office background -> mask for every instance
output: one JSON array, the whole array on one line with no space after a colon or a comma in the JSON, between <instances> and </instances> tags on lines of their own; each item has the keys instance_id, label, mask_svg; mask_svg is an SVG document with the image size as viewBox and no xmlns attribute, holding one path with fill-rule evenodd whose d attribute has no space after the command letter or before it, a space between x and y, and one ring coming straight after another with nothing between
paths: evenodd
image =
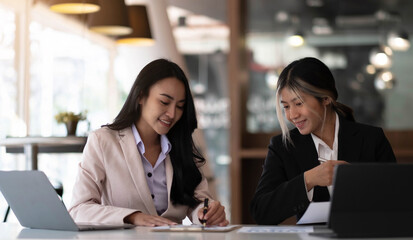
<instances>
[{"instance_id":1,"label":"office background","mask_svg":"<svg viewBox=\"0 0 413 240\"><path fill-rule=\"evenodd\" d=\"M306 56L318 57L331 68L336 78L340 101L353 107L358 121L383 127L400 162L413 161L411 92L413 88L410 70L413 58L412 48L390 47L389 38L403 31L408 37L413 31L412 1L403 0L368 0L364 1L346 0L294 0L290 1L272 0L205 0L201 1L181 0L125 0L127 5L146 4L152 32L155 42L152 46L120 45L111 37L90 31L87 26L88 15L71 15L55 13L48 9L48 0L0 0L0 138L32 136L66 136L65 126L56 122L53 116L62 111L87 112L87 119L78 124L77 135L82 136L106 123L111 122L119 110L137 74L144 65L155 58L164 57L179 63L188 73L196 102L200 127L203 131L205 153L210 161L211 179L219 200L224 204L233 223L252 223L248 210L249 201L260 173L270 136L280 133L275 113L275 97L273 87L279 73L292 60ZM77 153L39 154L39 169L44 170L50 178L64 184L64 201L70 202L72 184L81 155ZM0 169L26 169L25 160L23 154L9 154L3 146L0 150ZM304 41L302 46L292 46L288 39L295 33L303 33ZM389 62L378 62L372 57L386 45L392 51L378 60L385 61L387 55ZM0 200L0 212L5 210L5 200Z\"/></svg>"}]
</instances>

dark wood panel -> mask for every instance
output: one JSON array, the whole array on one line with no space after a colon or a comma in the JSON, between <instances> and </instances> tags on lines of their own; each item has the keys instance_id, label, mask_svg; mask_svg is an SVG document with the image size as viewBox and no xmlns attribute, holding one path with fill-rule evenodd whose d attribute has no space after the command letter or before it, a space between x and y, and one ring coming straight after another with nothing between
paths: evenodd
<instances>
[{"instance_id":1,"label":"dark wood panel","mask_svg":"<svg viewBox=\"0 0 413 240\"><path fill-rule=\"evenodd\" d=\"M385 134L389 141L391 145L396 156L397 162L402 163L413 163L413 130L385 130Z\"/></svg>"},{"instance_id":2,"label":"dark wood panel","mask_svg":"<svg viewBox=\"0 0 413 240\"><path fill-rule=\"evenodd\" d=\"M229 94L231 106L230 115L230 151L232 162L230 167L231 181L231 223L236 224L241 223L241 210L242 206L241 201L241 168L241 158L239 153L242 148L242 138L241 133L245 126L245 114L243 108L245 104L245 94L243 94L247 80L245 54L246 44L240 39L245 39L245 2L238 0L228 0L227 2L228 24L231 31L229 40L231 48L228 57L228 70Z\"/></svg>"},{"instance_id":3,"label":"dark wood panel","mask_svg":"<svg viewBox=\"0 0 413 240\"><path fill-rule=\"evenodd\" d=\"M242 165L242 170L241 191L241 205L242 203L241 220L242 224L254 224L255 222L252 217L250 213L250 204L260 177L262 172L262 166L264 162L264 158L253 159L248 158L241 161Z\"/></svg>"},{"instance_id":4,"label":"dark wood panel","mask_svg":"<svg viewBox=\"0 0 413 240\"><path fill-rule=\"evenodd\" d=\"M249 133L244 131L242 134L242 148L244 149L257 148L266 148L269 144L271 137L275 136L280 134L280 132L268 133Z\"/></svg>"}]
</instances>

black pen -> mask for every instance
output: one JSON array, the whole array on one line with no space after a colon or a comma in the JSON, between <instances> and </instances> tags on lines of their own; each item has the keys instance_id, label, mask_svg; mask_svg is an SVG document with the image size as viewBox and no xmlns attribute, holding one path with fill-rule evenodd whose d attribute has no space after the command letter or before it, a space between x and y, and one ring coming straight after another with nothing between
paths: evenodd
<instances>
[{"instance_id":1,"label":"black pen","mask_svg":"<svg viewBox=\"0 0 413 240\"><path fill-rule=\"evenodd\" d=\"M204 219L208 209L208 203L209 199L207 198L205 198L204 200L203 215L203 219L200 221L202 224L204 228L206 225L206 220Z\"/></svg>"}]
</instances>

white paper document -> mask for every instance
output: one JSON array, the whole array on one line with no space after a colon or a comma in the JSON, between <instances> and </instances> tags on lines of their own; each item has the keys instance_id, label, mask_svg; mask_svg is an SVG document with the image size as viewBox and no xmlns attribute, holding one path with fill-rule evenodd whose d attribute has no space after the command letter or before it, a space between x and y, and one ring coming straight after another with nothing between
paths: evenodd
<instances>
[{"instance_id":1,"label":"white paper document","mask_svg":"<svg viewBox=\"0 0 413 240\"><path fill-rule=\"evenodd\" d=\"M314 228L311 226L260 226L258 227L243 227L237 231L239 232L237 233L309 233L314 231Z\"/></svg>"},{"instance_id":2,"label":"white paper document","mask_svg":"<svg viewBox=\"0 0 413 240\"><path fill-rule=\"evenodd\" d=\"M330 208L330 203L332 202L311 202L309 206L304 214L299 220L296 224L310 224L327 222L328 220Z\"/></svg>"},{"instance_id":3,"label":"white paper document","mask_svg":"<svg viewBox=\"0 0 413 240\"><path fill-rule=\"evenodd\" d=\"M223 227L217 226L208 226L204 227L201 225L187 225L177 224L179 225L175 225L163 226L154 227L150 230L154 231L163 232L227 232L231 231L240 227L239 225L228 225Z\"/></svg>"}]
</instances>

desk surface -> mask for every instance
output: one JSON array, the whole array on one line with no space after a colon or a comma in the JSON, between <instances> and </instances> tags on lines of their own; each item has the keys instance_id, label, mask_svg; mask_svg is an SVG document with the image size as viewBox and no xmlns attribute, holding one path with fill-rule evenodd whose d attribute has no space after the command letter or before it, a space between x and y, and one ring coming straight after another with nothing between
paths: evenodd
<instances>
[{"instance_id":1,"label":"desk surface","mask_svg":"<svg viewBox=\"0 0 413 240\"><path fill-rule=\"evenodd\" d=\"M238 229L232 231L227 233L206 232L153 232L147 227L137 227L132 229L118 230L93 231L77 232L42 230L22 228L18 223L0 223L0 239L83 239L130 239L173 240L178 240L182 239L189 240L254 240L280 239L287 240L317 240L328 239L328 238L312 236L306 233L238 233ZM380 238L380 240L386 240L386 238ZM403 240L408 238L399 238ZM363 240L367 240L365 237Z\"/></svg>"}]
</instances>

